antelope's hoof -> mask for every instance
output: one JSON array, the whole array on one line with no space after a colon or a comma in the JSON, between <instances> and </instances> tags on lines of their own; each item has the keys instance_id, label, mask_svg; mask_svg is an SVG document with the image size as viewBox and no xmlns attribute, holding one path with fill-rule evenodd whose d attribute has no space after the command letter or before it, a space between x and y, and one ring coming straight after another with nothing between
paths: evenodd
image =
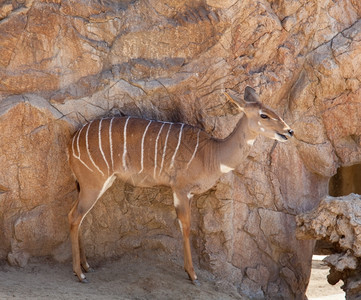
<instances>
[{"instance_id":1,"label":"antelope's hoof","mask_svg":"<svg viewBox=\"0 0 361 300\"><path fill-rule=\"evenodd\" d=\"M80 282L86 284L90 282L85 278L83 279L81 279Z\"/></svg>"},{"instance_id":2,"label":"antelope's hoof","mask_svg":"<svg viewBox=\"0 0 361 300\"><path fill-rule=\"evenodd\" d=\"M199 281L197 280L199 279L194 279L194 281L188 273L189 280L194 284L192 285L199 286L201 285Z\"/></svg>"},{"instance_id":3,"label":"antelope's hoof","mask_svg":"<svg viewBox=\"0 0 361 300\"><path fill-rule=\"evenodd\" d=\"M85 264L83 265L82 263L81 268L85 273L91 273L95 271L94 269L87 264Z\"/></svg>"},{"instance_id":4,"label":"antelope's hoof","mask_svg":"<svg viewBox=\"0 0 361 300\"><path fill-rule=\"evenodd\" d=\"M199 279L194 279L196 280L192 280L193 285L197 286L198 287L201 285L199 281L197 280Z\"/></svg>"}]
</instances>

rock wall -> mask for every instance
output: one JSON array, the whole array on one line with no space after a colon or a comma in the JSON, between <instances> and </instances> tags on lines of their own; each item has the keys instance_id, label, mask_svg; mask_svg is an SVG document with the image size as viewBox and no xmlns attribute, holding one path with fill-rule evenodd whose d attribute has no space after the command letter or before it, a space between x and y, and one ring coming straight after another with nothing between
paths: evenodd
<instances>
[{"instance_id":1,"label":"rock wall","mask_svg":"<svg viewBox=\"0 0 361 300\"><path fill-rule=\"evenodd\" d=\"M70 258L67 215L76 196L74 181L67 165L66 147L71 135L82 123L102 115L133 115L161 120L180 121L203 128L212 135L221 138L229 134L238 120L221 92L226 87L242 93L246 85L254 86L266 104L278 111L296 132L294 141L285 145L259 138L247 160L235 171L222 177L217 185L207 193L196 197L193 203L192 243L195 262L237 287L240 294L253 298L267 298L302 299L309 280L313 242L297 240L295 236L295 215L312 209L327 192L329 178L336 173L337 167L360 163L361 75L361 6L358 0L244 1L172 1L109 1L35 0L15 1L5 0L0 3L0 154L0 257L20 266L26 264L29 257L48 255L62 261ZM138 249L149 249L180 257L180 234L176 225L170 190L163 188L139 189L118 181L99 201L82 225L89 257L110 257Z\"/></svg>"}]
</instances>

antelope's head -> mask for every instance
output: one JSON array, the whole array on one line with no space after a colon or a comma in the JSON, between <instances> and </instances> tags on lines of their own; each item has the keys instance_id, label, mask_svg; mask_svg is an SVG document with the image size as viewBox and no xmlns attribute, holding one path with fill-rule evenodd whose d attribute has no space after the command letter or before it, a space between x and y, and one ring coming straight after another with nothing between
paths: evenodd
<instances>
[{"instance_id":1,"label":"antelope's head","mask_svg":"<svg viewBox=\"0 0 361 300\"><path fill-rule=\"evenodd\" d=\"M244 112L248 120L248 125L250 130L255 133L262 135L269 138L284 142L293 136L294 132L275 112L265 106L259 101L259 97L253 88L247 86L245 89L244 100L234 95L230 95L227 91L225 94L230 101L235 104L240 111Z\"/></svg>"}]
</instances>

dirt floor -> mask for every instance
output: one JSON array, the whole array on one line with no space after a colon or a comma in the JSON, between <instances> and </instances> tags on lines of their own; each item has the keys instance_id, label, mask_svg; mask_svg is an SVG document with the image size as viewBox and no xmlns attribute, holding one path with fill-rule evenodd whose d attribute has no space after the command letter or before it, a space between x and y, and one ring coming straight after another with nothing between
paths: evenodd
<instances>
[{"instance_id":1,"label":"dirt floor","mask_svg":"<svg viewBox=\"0 0 361 300\"><path fill-rule=\"evenodd\" d=\"M329 268L322 263L322 258L324 257L318 256L314 256L312 264L311 278L306 294L309 300L345 300L345 294L341 288L344 282L340 281L337 284L333 286L327 283L327 276L329 273Z\"/></svg>"},{"instance_id":2,"label":"dirt floor","mask_svg":"<svg viewBox=\"0 0 361 300\"><path fill-rule=\"evenodd\" d=\"M236 289L216 281L212 275L205 271L198 271L198 275L201 280L201 287L191 285L180 262L175 262L158 257L151 259L144 254L140 256L125 256L116 260L110 260L92 263L97 272L87 274L90 284L80 284L72 274L70 262L63 264L44 259L32 261L24 268L15 268L3 263L0 267L0 299L143 299L197 299L201 300L224 299L241 299L237 294ZM345 299L339 286L333 287L326 283L327 268L321 266L319 262L315 262L312 274L312 279L307 294L310 299Z\"/></svg>"},{"instance_id":3,"label":"dirt floor","mask_svg":"<svg viewBox=\"0 0 361 300\"><path fill-rule=\"evenodd\" d=\"M30 262L25 268L14 268L6 264L0 265L0 299L121 299L198 299L202 300L215 299L237 299L236 289L228 289L216 282L214 278L206 271L197 271L198 275L201 280L201 286L197 287L190 283L187 275L184 271L181 262L175 262L168 260L161 260L161 258L149 259L145 253L138 257L130 256L125 256L116 260L107 260L96 263L92 260L95 272L86 274L90 284L80 284L72 272L71 264L55 263L44 259Z\"/></svg>"}]
</instances>

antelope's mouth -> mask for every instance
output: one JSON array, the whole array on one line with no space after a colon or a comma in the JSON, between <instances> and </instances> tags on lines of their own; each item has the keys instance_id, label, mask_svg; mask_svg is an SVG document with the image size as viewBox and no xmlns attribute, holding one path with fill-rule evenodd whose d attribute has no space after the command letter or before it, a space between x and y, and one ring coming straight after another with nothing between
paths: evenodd
<instances>
[{"instance_id":1,"label":"antelope's mouth","mask_svg":"<svg viewBox=\"0 0 361 300\"><path fill-rule=\"evenodd\" d=\"M282 140L287 141L288 139L289 138L285 135L278 133L277 134L281 139Z\"/></svg>"},{"instance_id":2,"label":"antelope's mouth","mask_svg":"<svg viewBox=\"0 0 361 300\"><path fill-rule=\"evenodd\" d=\"M294 131L292 129L288 129L286 134L276 133L276 139L279 141L284 142L286 141L294 135Z\"/></svg>"}]
</instances>

